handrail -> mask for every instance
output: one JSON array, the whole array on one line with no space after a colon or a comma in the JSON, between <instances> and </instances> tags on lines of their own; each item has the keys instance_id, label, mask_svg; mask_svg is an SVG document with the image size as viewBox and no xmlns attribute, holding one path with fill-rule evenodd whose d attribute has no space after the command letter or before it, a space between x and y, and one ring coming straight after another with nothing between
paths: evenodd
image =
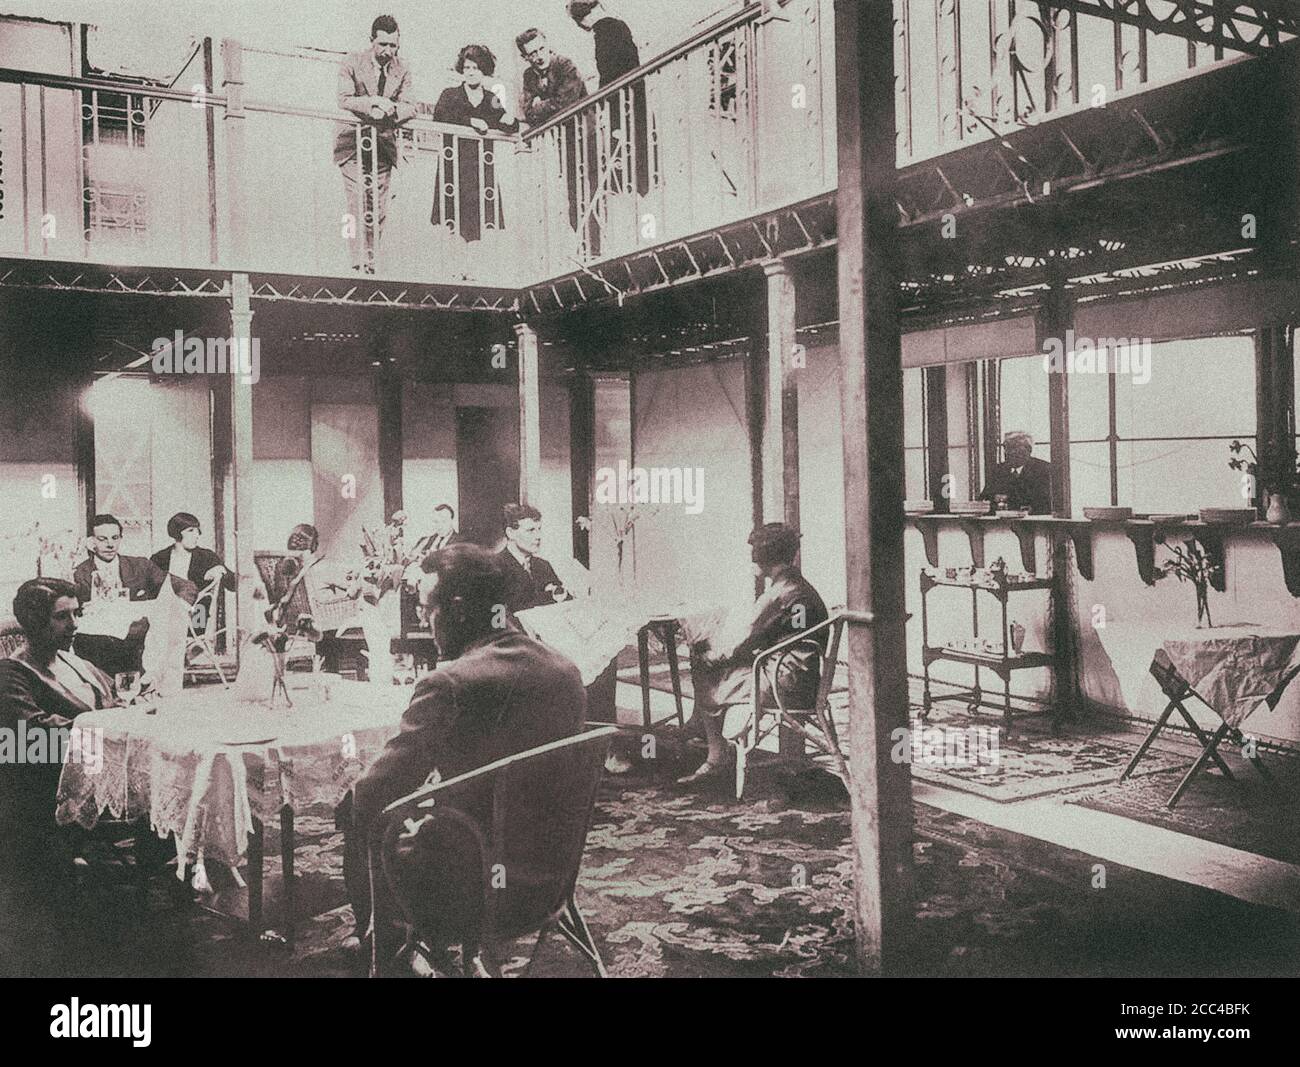
<instances>
[{"instance_id":1,"label":"handrail","mask_svg":"<svg viewBox=\"0 0 1300 1067\"><path fill-rule=\"evenodd\" d=\"M132 82L116 82L111 80L84 78L8 68L0 68L0 83L38 86L48 88L78 91L95 90L123 95L143 96L193 104L197 98L192 91ZM226 106L228 102L224 95L206 92L201 97L205 106Z\"/></svg>"},{"instance_id":2,"label":"handrail","mask_svg":"<svg viewBox=\"0 0 1300 1067\"><path fill-rule=\"evenodd\" d=\"M735 12L626 74L598 91L583 98L522 135L525 143L624 88L663 68L670 63L695 50L698 46L748 22L756 20L763 10L762 3L752 3Z\"/></svg>"}]
</instances>

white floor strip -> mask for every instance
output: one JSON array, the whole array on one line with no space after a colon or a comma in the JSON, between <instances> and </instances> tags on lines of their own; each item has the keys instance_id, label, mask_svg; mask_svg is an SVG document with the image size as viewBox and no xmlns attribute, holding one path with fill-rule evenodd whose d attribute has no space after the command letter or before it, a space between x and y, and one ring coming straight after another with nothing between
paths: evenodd
<instances>
[{"instance_id":1,"label":"white floor strip","mask_svg":"<svg viewBox=\"0 0 1300 1067\"><path fill-rule=\"evenodd\" d=\"M917 801L994 826L1157 875L1215 890L1248 902L1300 912L1300 867L1119 816L1063 803L1060 798L1033 798L1008 804L914 780L912 793Z\"/></svg>"}]
</instances>

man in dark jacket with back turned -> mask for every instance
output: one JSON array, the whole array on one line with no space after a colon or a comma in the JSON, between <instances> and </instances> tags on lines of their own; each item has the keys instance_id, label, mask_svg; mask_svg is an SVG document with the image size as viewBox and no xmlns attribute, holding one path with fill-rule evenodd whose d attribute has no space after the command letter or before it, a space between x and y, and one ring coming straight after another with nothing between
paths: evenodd
<instances>
[{"instance_id":1,"label":"man in dark jacket with back turned","mask_svg":"<svg viewBox=\"0 0 1300 1067\"><path fill-rule=\"evenodd\" d=\"M439 648L439 666L418 683L399 730L340 807L337 820L345 832L345 875L360 937L366 933L372 909L366 850L383 824L383 807L421 787L435 772L443 781L498 760L580 732L585 721L585 696L579 669L569 660L502 621L504 583L499 564L489 552L472 544L456 544L425 557L420 593ZM394 926L392 902L384 888L373 903L377 957L389 961L399 944ZM479 820L490 820L491 796L486 793L458 801L457 807Z\"/></svg>"}]
</instances>

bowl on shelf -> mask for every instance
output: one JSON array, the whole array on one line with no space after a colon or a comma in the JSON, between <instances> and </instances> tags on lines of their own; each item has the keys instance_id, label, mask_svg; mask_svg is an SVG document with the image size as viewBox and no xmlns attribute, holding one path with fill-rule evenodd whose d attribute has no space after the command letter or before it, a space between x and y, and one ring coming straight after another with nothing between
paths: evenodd
<instances>
[{"instance_id":1,"label":"bowl on shelf","mask_svg":"<svg viewBox=\"0 0 1300 1067\"><path fill-rule=\"evenodd\" d=\"M1101 506L1099 507L1087 507L1083 508L1083 514L1086 519L1094 521L1119 521L1131 519L1134 511L1129 507Z\"/></svg>"},{"instance_id":2,"label":"bowl on shelf","mask_svg":"<svg viewBox=\"0 0 1300 1067\"><path fill-rule=\"evenodd\" d=\"M1191 520L1191 515L1180 513L1155 513L1148 516L1149 520L1155 523L1162 524L1169 524L1182 523Z\"/></svg>"},{"instance_id":3,"label":"bowl on shelf","mask_svg":"<svg viewBox=\"0 0 1300 1067\"><path fill-rule=\"evenodd\" d=\"M905 513L912 514L926 514L933 513L934 509L934 505L933 501L926 499L921 500L904 500L904 507Z\"/></svg>"},{"instance_id":4,"label":"bowl on shelf","mask_svg":"<svg viewBox=\"0 0 1300 1067\"><path fill-rule=\"evenodd\" d=\"M995 516L999 518L1015 519L1026 518L1029 514L1029 510L1025 508L1023 509L1003 509L995 512Z\"/></svg>"},{"instance_id":5,"label":"bowl on shelf","mask_svg":"<svg viewBox=\"0 0 1300 1067\"><path fill-rule=\"evenodd\" d=\"M1258 516L1255 508L1202 508L1199 513L1201 522L1225 524L1248 524L1257 520Z\"/></svg>"},{"instance_id":6,"label":"bowl on shelf","mask_svg":"<svg viewBox=\"0 0 1300 1067\"><path fill-rule=\"evenodd\" d=\"M961 515L988 515L991 506L989 501L974 500L976 501L950 501L950 513Z\"/></svg>"}]
</instances>

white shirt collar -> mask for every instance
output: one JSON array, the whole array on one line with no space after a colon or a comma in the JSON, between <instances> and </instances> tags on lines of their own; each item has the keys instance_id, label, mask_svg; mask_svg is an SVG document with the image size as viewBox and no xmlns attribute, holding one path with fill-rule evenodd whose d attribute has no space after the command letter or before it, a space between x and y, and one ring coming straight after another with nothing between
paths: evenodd
<instances>
[{"instance_id":1,"label":"white shirt collar","mask_svg":"<svg viewBox=\"0 0 1300 1067\"><path fill-rule=\"evenodd\" d=\"M526 555L512 542L507 541L506 548L525 570L531 571L531 562L532 558Z\"/></svg>"}]
</instances>

